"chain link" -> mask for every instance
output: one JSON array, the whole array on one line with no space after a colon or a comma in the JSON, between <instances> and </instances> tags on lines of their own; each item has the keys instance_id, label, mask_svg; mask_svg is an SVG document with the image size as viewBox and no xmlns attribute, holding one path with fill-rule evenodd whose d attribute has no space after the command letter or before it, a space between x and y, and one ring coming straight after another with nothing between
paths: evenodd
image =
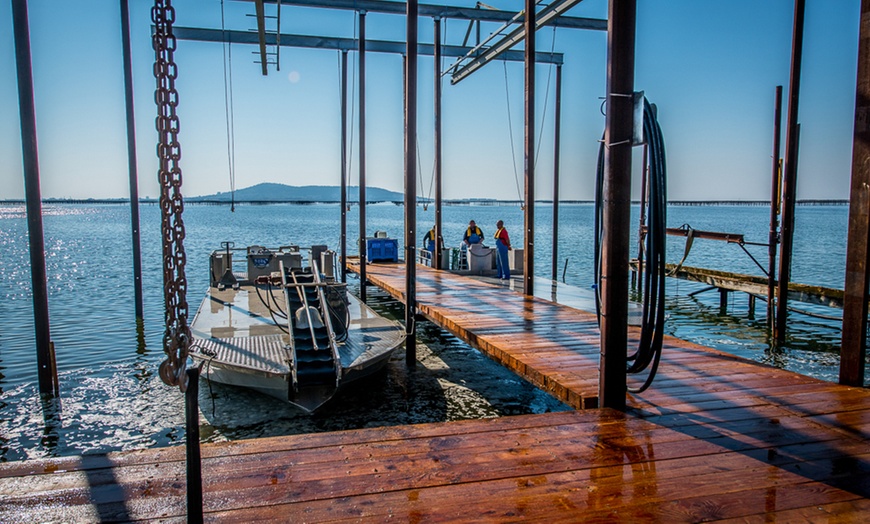
<instances>
[{"instance_id":1,"label":"chain link","mask_svg":"<svg viewBox=\"0 0 870 524\"><path fill-rule=\"evenodd\" d=\"M152 45L155 51L154 75L156 80L155 100L158 112L156 123L159 139L157 149L159 164L158 176L161 188L160 202L164 276L165 330L163 343L167 358L161 363L159 371L161 378L167 385L178 386L183 392L187 388L185 370L191 336L188 324L187 281L185 274L186 257L183 245L185 230L182 218L183 202L181 191L182 173L179 165L181 150L178 136L180 124L176 110L178 105L178 94L175 85L178 70L173 58L177 43L171 28L175 20L175 11L170 0L155 0L151 13L154 30Z\"/></svg>"}]
</instances>

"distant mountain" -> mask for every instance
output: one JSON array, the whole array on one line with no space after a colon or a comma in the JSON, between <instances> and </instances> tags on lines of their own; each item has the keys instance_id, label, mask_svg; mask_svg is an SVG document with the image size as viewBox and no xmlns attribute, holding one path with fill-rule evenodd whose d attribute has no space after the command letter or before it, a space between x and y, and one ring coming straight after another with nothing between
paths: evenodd
<instances>
[{"instance_id":1,"label":"distant mountain","mask_svg":"<svg viewBox=\"0 0 870 524\"><path fill-rule=\"evenodd\" d=\"M250 187L236 190L234 197L235 201L268 202L341 202L340 187L336 186L292 186L275 183L261 183ZM370 202L403 202L404 194L375 187L366 187L366 200ZM230 192L220 192L216 194L193 197L187 197L186 200L195 202L200 201L230 202L232 196ZM358 186L349 186L347 190L349 202L358 201Z\"/></svg>"}]
</instances>

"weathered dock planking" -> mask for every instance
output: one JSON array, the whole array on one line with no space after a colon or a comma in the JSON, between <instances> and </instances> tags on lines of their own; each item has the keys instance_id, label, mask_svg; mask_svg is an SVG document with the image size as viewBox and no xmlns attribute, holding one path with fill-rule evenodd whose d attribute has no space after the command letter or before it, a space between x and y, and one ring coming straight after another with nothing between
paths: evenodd
<instances>
[{"instance_id":1,"label":"weathered dock planking","mask_svg":"<svg viewBox=\"0 0 870 524\"><path fill-rule=\"evenodd\" d=\"M527 380L575 409L597 407L599 343L596 315L565 307L555 307L552 302L539 298L529 298L498 285L427 268L420 266L417 276L418 312ZM370 264L367 268L367 279L400 301L404 298L404 273L402 264ZM358 274L358 259L350 258L347 267Z\"/></svg>"},{"instance_id":2,"label":"weathered dock planking","mask_svg":"<svg viewBox=\"0 0 870 524\"><path fill-rule=\"evenodd\" d=\"M280 521L307 522L396 520L401 522L502 521L580 522L584 521L659 522L867 522L870 518L870 391L844 387L751 362L669 337L654 387L638 396L630 395L627 413L601 409L238 441L203 445L204 506L206 521ZM174 447L91 456L69 457L0 464L0 522L150 520L179 523L185 519L184 448ZM558 378L596 375L597 332L593 321L584 335L547 326L554 319L585 323L588 313L524 297L505 288L418 268L418 302L422 309L439 307L470 340L510 346L501 350L525 365L527 374L560 373ZM552 347L579 337L593 352L564 360ZM370 265L368 275L374 281L404 272L401 266ZM523 348L519 331L531 331L534 344ZM546 358L524 360L540 350Z\"/></svg>"}]
</instances>

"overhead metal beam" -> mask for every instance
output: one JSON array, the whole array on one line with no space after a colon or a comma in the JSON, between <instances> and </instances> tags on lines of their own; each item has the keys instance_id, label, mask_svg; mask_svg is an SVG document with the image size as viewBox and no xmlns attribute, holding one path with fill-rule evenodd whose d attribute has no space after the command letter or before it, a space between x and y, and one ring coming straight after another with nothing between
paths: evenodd
<instances>
[{"instance_id":1,"label":"overhead metal beam","mask_svg":"<svg viewBox=\"0 0 870 524\"><path fill-rule=\"evenodd\" d=\"M332 49L344 51L358 51L357 39L286 34L277 35L266 34L266 44L271 45L279 45L276 38L280 35L280 46L287 47L322 49ZM256 33L215 29L176 27L172 30L178 40L217 42L225 42L258 45L259 39ZM366 40L365 51L399 54L406 54L406 43L380 40ZM565 56L561 53L536 52L535 62L561 65ZM458 57L466 55L472 48L463 46L441 45L442 56ZM509 51L499 58L506 60L520 62L524 61L524 53L520 51ZM418 44L418 55L434 56L434 44Z\"/></svg>"},{"instance_id":2,"label":"overhead metal beam","mask_svg":"<svg viewBox=\"0 0 870 524\"><path fill-rule=\"evenodd\" d=\"M281 4L285 6L293 6L350 10L403 15L407 12L405 3L377 0L282 0ZM481 9L451 6L420 4L418 11L419 16L495 22L506 22L511 20L516 16L516 12L487 9ZM607 20L580 17L560 17L551 24L567 28L606 31L607 27ZM266 3L277 3L277 0L267 0ZM523 21L524 17L517 21Z\"/></svg>"},{"instance_id":3,"label":"overhead metal beam","mask_svg":"<svg viewBox=\"0 0 870 524\"><path fill-rule=\"evenodd\" d=\"M450 83L455 84L498 57L525 39L526 29L527 24L523 23L517 27L500 40L488 47L484 48L491 38L486 40L477 46L447 70L453 72ZM535 22L534 26L537 31L547 25L551 24L565 12L583 0L556 0L545 8L533 18ZM466 65L459 67L466 60L470 60Z\"/></svg>"},{"instance_id":4,"label":"overhead metal beam","mask_svg":"<svg viewBox=\"0 0 870 524\"><path fill-rule=\"evenodd\" d=\"M257 25L257 31L260 56L263 76L268 75L267 62L265 31L265 13L263 0L255 0L255 6Z\"/></svg>"}]
</instances>

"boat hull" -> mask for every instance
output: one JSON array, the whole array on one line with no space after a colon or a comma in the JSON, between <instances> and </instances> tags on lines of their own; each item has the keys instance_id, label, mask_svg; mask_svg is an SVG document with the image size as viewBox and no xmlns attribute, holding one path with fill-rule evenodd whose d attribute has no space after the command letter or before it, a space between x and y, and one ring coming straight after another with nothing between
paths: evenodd
<instances>
[{"instance_id":1,"label":"boat hull","mask_svg":"<svg viewBox=\"0 0 870 524\"><path fill-rule=\"evenodd\" d=\"M253 390L293 404L311 413L332 398L341 386L370 375L383 368L404 339L403 329L398 323L384 318L349 293L347 297L350 316L346 338L337 346L341 362L341 374L334 385L321 385L294 390L292 378L292 355L288 335L272 320L272 316L257 294L257 289L248 284L235 289L221 289L210 287L191 325L193 340L190 353L192 360L202 368L202 376L208 380ZM260 297L269 292L260 288Z\"/></svg>"}]
</instances>

